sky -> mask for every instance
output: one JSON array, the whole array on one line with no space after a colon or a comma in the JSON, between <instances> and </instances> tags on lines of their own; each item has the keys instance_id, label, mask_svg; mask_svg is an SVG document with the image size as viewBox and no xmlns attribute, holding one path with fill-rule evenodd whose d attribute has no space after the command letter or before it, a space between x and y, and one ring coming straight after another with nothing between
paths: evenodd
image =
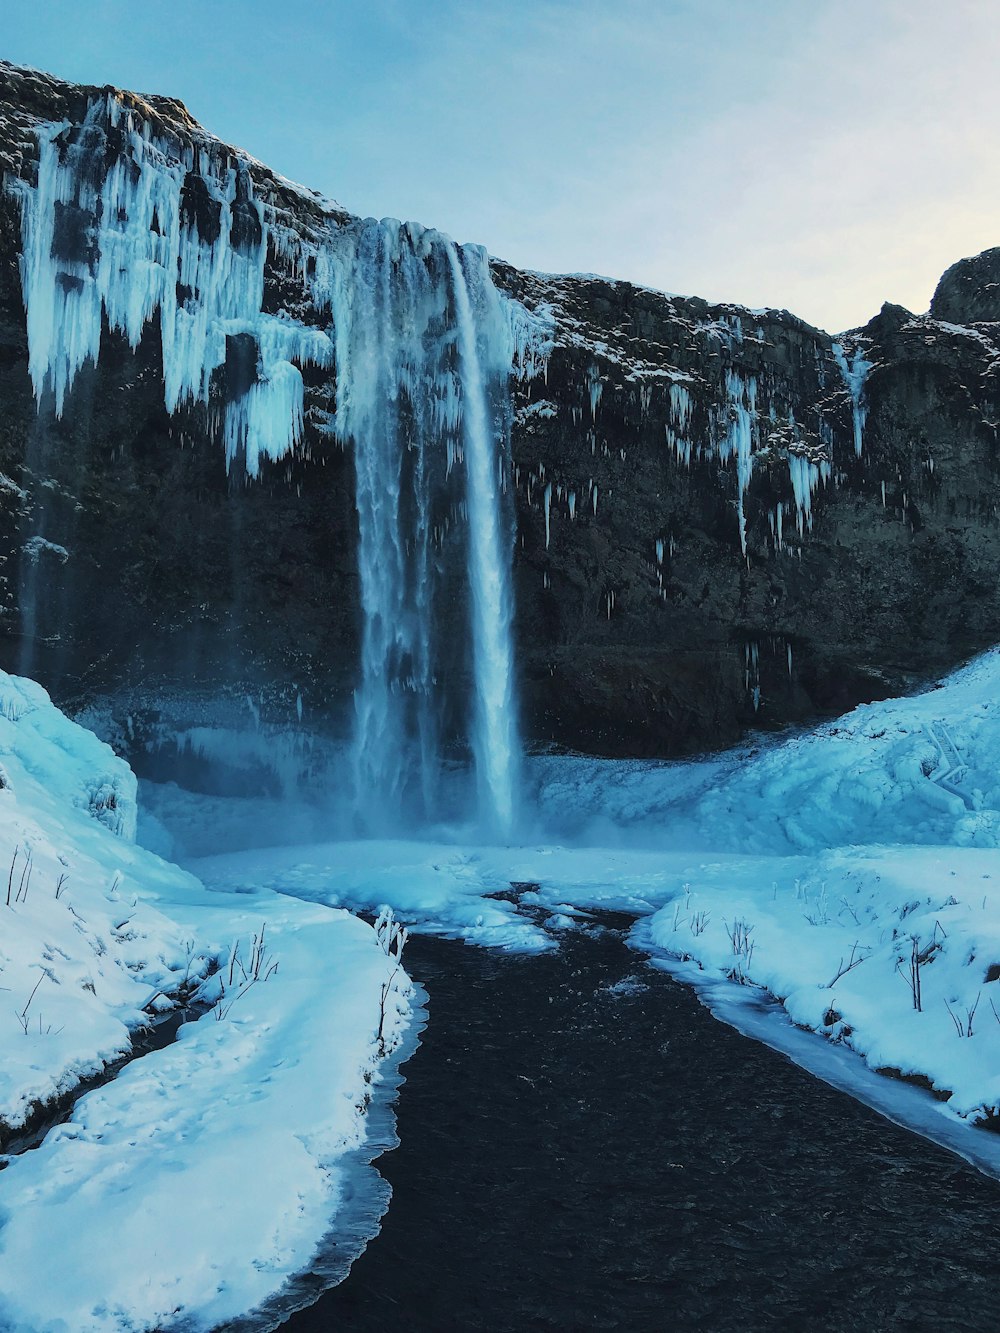
<instances>
[{"instance_id":1,"label":"sky","mask_svg":"<svg viewBox=\"0 0 1000 1333\"><path fill-rule=\"evenodd\" d=\"M595 272L678 293L789 310L833 332L866 323L886 299L924 312L940 274L952 261L1000 242L1000 30L989 0L475 0L1 0L0 56L77 81L178 96L210 131L359 214L417 219L523 267L557 272Z\"/></svg>"}]
</instances>

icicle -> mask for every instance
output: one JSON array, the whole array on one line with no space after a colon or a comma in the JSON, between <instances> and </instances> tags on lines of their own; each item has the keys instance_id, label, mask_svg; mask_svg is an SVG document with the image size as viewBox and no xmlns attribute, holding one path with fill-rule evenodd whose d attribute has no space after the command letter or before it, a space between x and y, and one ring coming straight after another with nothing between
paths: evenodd
<instances>
[{"instance_id":1,"label":"icicle","mask_svg":"<svg viewBox=\"0 0 1000 1333\"><path fill-rule=\"evenodd\" d=\"M690 467L692 444L688 435L692 412L692 400L688 388L682 383L672 382L669 394L669 420L665 428L668 445L673 449L679 461Z\"/></svg>"},{"instance_id":2,"label":"icicle","mask_svg":"<svg viewBox=\"0 0 1000 1333\"><path fill-rule=\"evenodd\" d=\"M592 421L596 422L596 416L597 408L601 398L603 386L597 366L592 364L588 369L587 380Z\"/></svg>"},{"instance_id":3,"label":"icicle","mask_svg":"<svg viewBox=\"0 0 1000 1333\"><path fill-rule=\"evenodd\" d=\"M802 536L806 527L811 531L813 526L812 509L812 498L821 482L826 482L830 475L830 465L824 461L817 465L801 455L788 454L789 471L795 501L798 532Z\"/></svg>"},{"instance_id":4,"label":"icicle","mask_svg":"<svg viewBox=\"0 0 1000 1333\"><path fill-rule=\"evenodd\" d=\"M552 484L550 481L545 487L543 494L544 522L545 522L545 548L549 550L551 531L550 524L551 514Z\"/></svg>"},{"instance_id":5,"label":"icicle","mask_svg":"<svg viewBox=\"0 0 1000 1333\"><path fill-rule=\"evenodd\" d=\"M60 417L77 374L86 361L98 362L103 318L135 348L158 311L165 401L169 414L189 402L207 403L213 375L225 365L233 347L239 348L242 382L227 402L222 426L228 464L244 450L248 474L256 476L261 458L281 459L295 447L302 435L302 379L297 365L331 365L333 347L325 333L263 312L263 288L268 230L245 165L199 152L197 170L178 161L173 147L152 137L148 127L109 96L93 100L82 126L51 125L40 127L37 186L14 180L21 203L22 231L21 280L27 318L29 368L38 400L50 388ZM184 211L188 191L204 199L213 224L207 237ZM123 132L123 150L113 151L111 132Z\"/></svg>"},{"instance_id":6,"label":"icicle","mask_svg":"<svg viewBox=\"0 0 1000 1333\"><path fill-rule=\"evenodd\" d=\"M867 407L864 394L865 381L868 373L872 368L872 363L865 360L860 348L855 351L853 360L849 362L845 351L841 344L834 343L831 349L851 398L855 453L857 457L861 457L863 449L863 434L867 416Z\"/></svg>"},{"instance_id":7,"label":"icicle","mask_svg":"<svg viewBox=\"0 0 1000 1333\"><path fill-rule=\"evenodd\" d=\"M753 437L757 414L757 382L752 377L744 382L735 370L727 370L725 382L729 423L725 436L718 444L719 457L723 462L734 456L737 464L738 514L742 554L747 555L747 536L744 504L753 469Z\"/></svg>"}]
</instances>

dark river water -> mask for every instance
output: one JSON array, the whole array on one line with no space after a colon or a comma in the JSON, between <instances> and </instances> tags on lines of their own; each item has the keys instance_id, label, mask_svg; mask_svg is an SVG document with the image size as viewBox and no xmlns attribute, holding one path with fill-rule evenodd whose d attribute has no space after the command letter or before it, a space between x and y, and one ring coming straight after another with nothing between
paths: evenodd
<instances>
[{"instance_id":1,"label":"dark river water","mask_svg":"<svg viewBox=\"0 0 1000 1333\"><path fill-rule=\"evenodd\" d=\"M382 1230L342 1284L283 1326L296 1333L480 1330L696 1330L712 1333L914 1330L1000 1331L1000 1184L804 1072L779 1054L714 1020L689 989L645 965L616 932L569 936L557 956L517 957L426 938L410 939L407 968L430 992L430 1022L406 1075L398 1108L400 1147L377 1163L394 1193Z\"/></svg>"}]
</instances>

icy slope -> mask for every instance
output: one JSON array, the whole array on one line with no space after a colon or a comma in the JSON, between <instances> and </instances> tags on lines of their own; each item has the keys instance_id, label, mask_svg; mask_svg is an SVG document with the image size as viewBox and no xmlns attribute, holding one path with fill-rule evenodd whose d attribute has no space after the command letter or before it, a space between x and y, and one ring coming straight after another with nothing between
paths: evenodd
<instances>
[{"instance_id":1,"label":"icy slope","mask_svg":"<svg viewBox=\"0 0 1000 1333\"><path fill-rule=\"evenodd\" d=\"M217 1004L199 1020L182 1026L176 1043L135 1060L113 1081L80 1099L70 1122L50 1132L39 1148L10 1158L0 1176L0 1326L17 1330L208 1329L256 1306L307 1265L354 1187L347 1155L364 1140L364 1108L384 1050L396 1045L409 1013L409 982L368 925L345 913L262 892L220 898L184 872L127 841L135 822L135 778L105 745L58 713L40 687L0 674L1 854L12 867L10 905L0 889L2 975L8 1003L0 1006L0 1096L8 1125L130 1047L129 1031L185 989Z\"/></svg>"},{"instance_id":2,"label":"icy slope","mask_svg":"<svg viewBox=\"0 0 1000 1333\"><path fill-rule=\"evenodd\" d=\"M541 813L546 822L587 841L623 834L642 842L782 854L866 843L946 844L993 847L1000 845L1000 778L995 765L1000 749L1000 651L992 650L922 694L860 706L845 716L776 744L772 738L697 762L672 764L545 758L535 760Z\"/></svg>"},{"instance_id":3,"label":"icy slope","mask_svg":"<svg viewBox=\"0 0 1000 1333\"><path fill-rule=\"evenodd\" d=\"M34 1102L48 1100L130 1048L129 1030L149 1019L144 1009L160 991L175 992L186 976L196 984L208 966L208 956L189 955L181 926L145 899L139 901L137 875L197 887L194 881L139 851L132 843L136 819L136 783L128 767L90 733L68 722L34 683L0 674L0 756L4 784L0 792L0 909L5 917L0 944L0 981L6 992L0 1011L0 1121L10 1128L23 1123Z\"/></svg>"},{"instance_id":4,"label":"icy slope","mask_svg":"<svg viewBox=\"0 0 1000 1333\"><path fill-rule=\"evenodd\" d=\"M1000 752L1000 653L994 649L932 689L913 697L861 706L845 717L773 749L739 769L698 802L694 814L703 834L715 828L727 846L768 850L805 850L864 842L941 843L995 847L1000 845L1000 780L995 763Z\"/></svg>"}]
</instances>

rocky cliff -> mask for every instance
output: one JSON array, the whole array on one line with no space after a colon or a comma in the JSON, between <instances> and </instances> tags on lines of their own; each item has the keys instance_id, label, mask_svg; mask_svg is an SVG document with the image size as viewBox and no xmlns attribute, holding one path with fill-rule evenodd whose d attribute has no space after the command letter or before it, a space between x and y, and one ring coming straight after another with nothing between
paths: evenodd
<instances>
[{"instance_id":1,"label":"rocky cliff","mask_svg":"<svg viewBox=\"0 0 1000 1333\"><path fill-rule=\"evenodd\" d=\"M589 276L551 277L492 262L493 280L544 329L544 353L524 358L512 386L517 656L526 736L602 753L680 754L732 741L748 726L783 726L906 688L1000 638L997 425L1000 415L997 251L949 269L926 317L888 305L864 328L835 339L787 313L717 306ZM335 728L344 725L357 672L360 627L354 461L329 430L337 389L333 366L302 348L306 330L335 332L336 312L314 298L315 236L352 225L350 215L204 133L177 101L72 85L0 63L0 501L0 666L33 674L70 706L107 694L132 725L166 696L260 697L276 716L302 705ZM133 191L144 181L131 126L138 125L179 174L181 226L211 244L224 207L234 257L266 247L260 305L267 331L232 324L207 381L169 407L160 324L104 310L98 360L84 356L64 387L31 375L24 294L25 193L39 190L40 132L59 162L85 149L89 171L120 171ZM301 433L250 458L233 409L279 378L260 369L270 337L287 337L294 321L301 389ZM68 300L100 262L94 232L107 223L77 197L56 200L50 251ZM226 176L233 188L222 206L213 184Z\"/></svg>"}]
</instances>

